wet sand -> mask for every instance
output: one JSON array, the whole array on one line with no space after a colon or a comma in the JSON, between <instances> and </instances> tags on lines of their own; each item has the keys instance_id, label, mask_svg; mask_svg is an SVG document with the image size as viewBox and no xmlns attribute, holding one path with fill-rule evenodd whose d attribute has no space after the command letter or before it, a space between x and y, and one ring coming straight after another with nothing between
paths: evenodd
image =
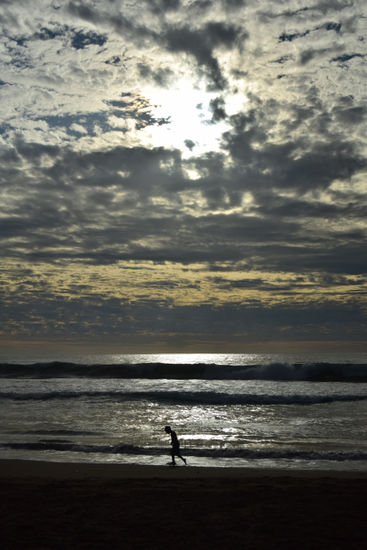
<instances>
[{"instance_id":1,"label":"wet sand","mask_svg":"<svg viewBox=\"0 0 367 550\"><path fill-rule=\"evenodd\" d=\"M277 548L298 549L359 549L366 544L367 473L292 471L232 468L217 468L128 466L113 464L72 464L0 460L0 537L2 549L35 549L39 550L124 548L129 549L158 549L171 547L189 550L198 548L227 549L235 548L272 550Z\"/></svg>"}]
</instances>

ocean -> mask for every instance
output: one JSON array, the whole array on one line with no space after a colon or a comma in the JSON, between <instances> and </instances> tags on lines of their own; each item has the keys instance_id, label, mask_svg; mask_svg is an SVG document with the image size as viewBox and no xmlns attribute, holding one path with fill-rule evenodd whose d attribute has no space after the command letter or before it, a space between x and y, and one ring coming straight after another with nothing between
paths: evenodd
<instances>
[{"instance_id":1,"label":"ocean","mask_svg":"<svg viewBox=\"0 0 367 550\"><path fill-rule=\"evenodd\" d=\"M170 439L163 429L168 424L176 431L189 466L241 467L363 471L367 471L367 353L334 353L319 354L158 354L38 356L0 356L0 458L12 459L153 465L165 465L170 459Z\"/></svg>"}]
</instances>

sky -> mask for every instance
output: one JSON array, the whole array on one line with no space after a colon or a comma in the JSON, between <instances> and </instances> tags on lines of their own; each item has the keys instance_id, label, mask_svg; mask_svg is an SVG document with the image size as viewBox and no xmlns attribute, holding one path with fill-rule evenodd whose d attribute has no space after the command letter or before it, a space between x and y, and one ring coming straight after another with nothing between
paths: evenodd
<instances>
[{"instance_id":1,"label":"sky","mask_svg":"<svg viewBox=\"0 0 367 550\"><path fill-rule=\"evenodd\" d=\"M366 341L366 290L367 136L366 113L367 5L361 0L86 0L0 0L0 298L0 345L5 346L87 346L125 351L244 351L258 346L337 345L359 350Z\"/></svg>"}]
</instances>

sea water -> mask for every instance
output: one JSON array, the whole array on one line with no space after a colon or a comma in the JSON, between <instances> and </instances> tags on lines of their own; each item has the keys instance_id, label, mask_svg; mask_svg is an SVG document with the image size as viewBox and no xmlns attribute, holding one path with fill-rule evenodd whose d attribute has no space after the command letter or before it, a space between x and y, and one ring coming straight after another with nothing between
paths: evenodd
<instances>
[{"instance_id":1,"label":"sea water","mask_svg":"<svg viewBox=\"0 0 367 550\"><path fill-rule=\"evenodd\" d=\"M166 424L175 430L180 440L182 453L192 466L323 469L367 471L367 355L362 353L346 354L188 354L136 355L34 356L2 357L0 365L0 457L55 461L163 465L169 460L170 439L164 431Z\"/></svg>"}]
</instances>

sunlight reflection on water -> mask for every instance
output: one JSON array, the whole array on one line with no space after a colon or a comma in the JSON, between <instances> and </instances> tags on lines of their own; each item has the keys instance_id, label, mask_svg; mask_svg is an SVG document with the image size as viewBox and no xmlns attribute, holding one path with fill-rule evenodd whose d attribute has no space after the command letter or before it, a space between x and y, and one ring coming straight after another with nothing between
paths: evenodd
<instances>
[{"instance_id":1,"label":"sunlight reflection on water","mask_svg":"<svg viewBox=\"0 0 367 550\"><path fill-rule=\"evenodd\" d=\"M244 354L222 353L173 353L169 354L165 353L163 354L142 354L120 355L113 355L109 356L113 362L122 363L157 363L180 364L214 364L229 365L244 364L248 365L260 363L266 359L268 355L252 353Z\"/></svg>"}]
</instances>

